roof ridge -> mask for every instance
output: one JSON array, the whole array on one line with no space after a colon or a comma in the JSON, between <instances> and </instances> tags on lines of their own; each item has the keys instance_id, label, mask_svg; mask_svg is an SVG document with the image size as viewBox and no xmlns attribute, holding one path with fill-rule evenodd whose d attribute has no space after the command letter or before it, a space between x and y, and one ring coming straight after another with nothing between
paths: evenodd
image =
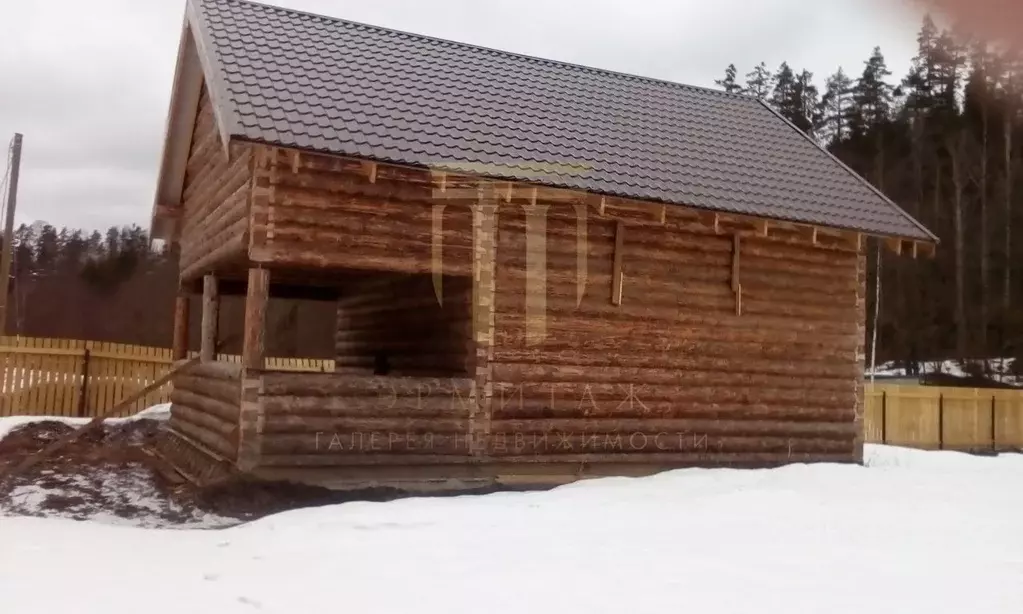
<instances>
[{"instance_id":1,"label":"roof ridge","mask_svg":"<svg viewBox=\"0 0 1023 614\"><path fill-rule=\"evenodd\" d=\"M412 37L423 40L455 45L462 48L483 51L510 57L518 58L541 64L561 66L600 75L606 75L649 83L659 84L677 88L712 94L727 98L756 104L757 99L743 94L727 92L723 90L641 75L559 60L555 60L532 55L427 35L321 14L249 0L198 0L202 3L211 2L224 2L261 7L283 13L373 29L380 32Z\"/></svg>"}]
</instances>

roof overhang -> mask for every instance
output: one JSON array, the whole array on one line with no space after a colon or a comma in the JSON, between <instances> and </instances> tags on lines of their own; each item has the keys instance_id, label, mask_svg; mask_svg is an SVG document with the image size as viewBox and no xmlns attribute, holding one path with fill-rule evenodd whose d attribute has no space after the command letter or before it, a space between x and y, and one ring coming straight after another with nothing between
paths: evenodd
<instances>
[{"instance_id":1,"label":"roof overhang","mask_svg":"<svg viewBox=\"0 0 1023 614\"><path fill-rule=\"evenodd\" d=\"M222 89L220 80L209 61L197 4L194 0L188 0L183 22L164 136L164 142L152 211L150 235L152 239L175 240L178 232L186 170L203 84L207 83L207 92L211 99L223 151L228 154L231 140L230 131L231 124L224 106L220 102Z\"/></svg>"}]
</instances>

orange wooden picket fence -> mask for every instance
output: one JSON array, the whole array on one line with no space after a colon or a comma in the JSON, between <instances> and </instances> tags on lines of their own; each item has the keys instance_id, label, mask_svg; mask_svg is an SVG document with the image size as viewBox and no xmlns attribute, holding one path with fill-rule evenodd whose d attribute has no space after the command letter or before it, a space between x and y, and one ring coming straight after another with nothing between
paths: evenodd
<instances>
[{"instance_id":1,"label":"orange wooden picket fence","mask_svg":"<svg viewBox=\"0 0 1023 614\"><path fill-rule=\"evenodd\" d=\"M122 399L154 382L166 373L172 364L171 349L90 341L23 337L0 337L0 416L31 415L96 417L113 415L109 411ZM866 441L927 449L985 450L1023 449L1023 390L999 390L878 384L866 386L864 426ZM334 370L334 360L267 358L266 368L286 371L329 372ZM152 405L169 401L169 384L139 400L119 414L130 415ZM240 355L220 355L217 360L240 363Z\"/></svg>"},{"instance_id":2,"label":"orange wooden picket fence","mask_svg":"<svg viewBox=\"0 0 1023 614\"><path fill-rule=\"evenodd\" d=\"M152 383L164 375L172 365L171 349L80 340L21 337L0 337L0 416L23 415L68 416L92 417L114 415L109 412L119 401ZM267 358L267 369L321 372L334 370L334 360ZM166 385L140 399L119 414L130 415L155 404L169 402L170 386ZM220 355L217 360L240 362L240 355Z\"/></svg>"},{"instance_id":3,"label":"orange wooden picket fence","mask_svg":"<svg viewBox=\"0 0 1023 614\"><path fill-rule=\"evenodd\" d=\"M942 449L972 451L1023 450L1023 390L960 388L929 386L876 384L865 387L865 441L924 449Z\"/></svg>"}]
</instances>

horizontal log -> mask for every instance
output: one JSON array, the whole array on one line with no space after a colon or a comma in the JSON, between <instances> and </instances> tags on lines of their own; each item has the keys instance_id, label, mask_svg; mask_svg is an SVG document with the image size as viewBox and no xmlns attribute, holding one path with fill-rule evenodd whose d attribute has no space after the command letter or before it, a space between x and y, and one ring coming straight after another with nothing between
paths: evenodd
<instances>
[{"instance_id":1,"label":"horizontal log","mask_svg":"<svg viewBox=\"0 0 1023 614\"><path fill-rule=\"evenodd\" d=\"M627 261L623 266L628 280L627 291L623 296L625 301L640 300L649 293L665 294L670 293L682 294L686 292L709 292L720 294L723 288L727 289L729 277L722 271L708 270L701 272L691 269L688 273L656 278L631 275ZM755 299L782 303L807 304L839 310L848 309L855 304L856 290L851 286L843 290L837 289L833 292L809 291L805 288L786 288L752 281L748 294ZM575 296L579 278L574 268L567 271L548 270L546 276L548 293ZM507 267L498 267L497 286L500 292L520 293L524 291L527 279L531 279L530 274L522 269ZM585 293L598 293L612 284L611 275L589 272L586 277ZM743 277L744 297L746 293L746 278Z\"/></svg>"},{"instance_id":2,"label":"horizontal log","mask_svg":"<svg viewBox=\"0 0 1023 614\"><path fill-rule=\"evenodd\" d=\"M189 369L185 374L195 377L225 381L239 381L242 373L242 368L240 364L216 361L198 363Z\"/></svg>"},{"instance_id":3,"label":"horizontal log","mask_svg":"<svg viewBox=\"0 0 1023 614\"><path fill-rule=\"evenodd\" d=\"M172 418L175 424L179 421L186 422L198 428L210 431L219 435L229 442L234 442L238 428L236 415L233 422L223 419L220 415L209 411L197 405L189 405L185 400L176 399L172 397Z\"/></svg>"},{"instance_id":4,"label":"horizontal log","mask_svg":"<svg viewBox=\"0 0 1023 614\"><path fill-rule=\"evenodd\" d=\"M427 245L404 245L406 253L397 253L393 246L389 247L380 242L376 245L368 245L355 241L339 245L336 240L316 241L290 240L276 236L273 245L250 250L250 257L256 262L314 269L331 269L385 271L422 274L433 272L431 253ZM441 271L448 275L471 275L472 269L468 249L461 254L446 252Z\"/></svg>"},{"instance_id":5,"label":"horizontal log","mask_svg":"<svg viewBox=\"0 0 1023 614\"><path fill-rule=\"evenodd\" d=\"M725 453L713 451L631 454L579 454L508 456L486 459L481 465L478 459L466 456L434 455L399 455L377 454L353 455L325 454L298 454L266 455L260 458L262 467L298 467L319 468L342 467L405 466L412 468L425 466L477 464L480 474L518 475L518 471L547 475L565 475L573 479L589 473L588 468L619 465L640 467L648 466L651 472L690 467L712 467L759 468L806 462L853 463L854 459L851 448L848 452L804 454L789 454L787 450L783 452Z\"/></svg>"},{"instance_id":6,"label":"horizontal log","mask_svg":"<svg viewBox=\"0 0 1023 614\"><path fill-rule=\"evenodd\" d=\"M858 328L852 327L840 333L820 333L809 335L803 331L731 326L723 319L714 324L712 318L702 325L689 325L685 322L673 322L667 325L662 321L616 318L612 319L573 317L550 319L546 327L546 342L554 344L561 342L585 342L591 349L598 349L603 342L609 348L622 347L621 339L629 339L628 348L639 351L653 347L676 349L682 342L693 343L708 342L768 344L793 348L823 349L836 352L853 352L863 340ZM497 335L498 343L524 344L527 318L506 313L501 315Z\"/></svg>"},{"instance_id":7,"label":"horizontal log","mask_svg":"<svg viewBox=\"0 0 1023 614\"><path fill-rule=\"evenodd\" d=\"M429 433L441 434L456 433L467 433L469 426L468 419L424 418L418 415L406 417L383 418L379 417L316 417L278 413L267 411L263 434L284 434L354 432L370 433L374 432Z\"/></svg>"},{"instance_id":8,"label":"horizontal log","mask_svg":"<svg viewBox=\"0 0 1023 614\"><path fill-rule=\"evenodd\" d=\"M216 453L228 459L234 459L237 454L237 447L230 441L223 436L213 431L208 429L183 420L174 420L173 417L169 426L173 429L194 440L206 446Z\"/></svg>"},{"instance_id":9,"label":"horizontal log","mask_svg":"<svg viewBox=\"0 0 1023 614\"><path fill-rule=\"evenodd\" d=\"M303 467L314 468L341 467L406 466L412 468L419 468L429 466L449 466L478 464L478 459L466 454L404 454L369 453L359 454L265 454L260 457L259 463L260 467L269 468Z\"/></svg>"},{"instance_id":10,"label":"horizontal log","mask_svg":"<svg viewBox=\"0 0 1023 614\"><path fill-rule=\"evenodd\" d=\"M395 397L383 392L380 396L314 396L310 397L298 396L262 396L261 400L267 420L276 415L291 415L315 418L344 417L403 417L426 418L461 417L468 416L475 402L470 395L407 397Z\"/></svg>"},{"instance_id":11,"label":"horizontal log","mask_svg":"<svg viewBox=\"0 0 1023 614\"><path fill-rule=\"evenodd\" d=\"M653 297L644 296L642 301L627 302L616 306L604 297L586 297L581 303L571 297L547 297L546 306L547 320L557 322L575 320L581 322L594 319L630 323L658 321L661 327L678 326L715 329L725 325L734 329L752 329L766 332L797 333L811 335L841 335L856 334L859 324L854 317L854 310L847 310L843 320L806 319L779 312L773 313L749 312L745 303L742 317L734 317L734 295L718 300L715 310L692 310L676 303L655 302ZM526 314L525 297L521 295L499 294L496 304L500 319L507 318L507 325L513 325Z\"/></svg>"},{"instance_id":12,"label":"horizontal log","mask_svg":"<svg viewBox=\"0 0 1023 614\"><path fill-rule=\"evenodd\" d=\"M611 419L615 418L658 419L760 420L808 422L852 423L856 415L855 404L820 405L807 402L747 403L718 400L680 401L645 399L642 403L619 400L587 400L581 405L577 402L554 401L503 396L499 390L494 397L492 412L493 419L517 420L540 419Z\"/></svg>"},{"instance_id":13,"label":"horizontal log","mask_svg":"<svg viewBox=\"0 0 1023 614\"><path fill-rule=\"evenodd\" d=\"M577 352L582 348L600 355L607 365L634 364L627 355L669 353L685 356L706 356L724 358L754 357L761 359L808 361L817 360L837 363L854 361L854 354L858 346L851 342L842 347L821 346L812 342L780 344L769 339L758 341L744 341L704 339L691 340L679 335L662 335L659 339L653 331L642 336L635 334L631 336L605 329L602 334L580 339L579 336L548 329L546 338L542 342L540 355L532 360L522 358L524 349L528 347L524 332L498 326L496 331L495 360L507 362L551 362L543 355Z\"/></svg>"},{"instance_id":14,"label":"horizontal log","mask_svg":"<svg viewBox=\"0 0 1023 614\"><path fill-rule=\"evenodd\" d=\"M695 435L722 435L748 437L774 437L820 439L847 441L856 436L860 429L852 422L802 422L767 420L717 420L649 418L645 419L607 419L581 418L577 419L508 420L495 419L490 423L490 434L495 435L500 434L567 433L575 435L594 434L626 434L639 433L654 436L660 433Z\"/></svg>"},{"instance_id":15,"label":"horizontal log","mask_svg":"<svg viewBox=\"0 0 1023 614\"><path fill-rule=\"evenodd\" d=\"M741 363L734 365L722 360L718 370L686 370L674 368L652 368L556 365L511 363L491 363L492 381L514 386L526 382L541 384L550 383L570 383L583 384L595 382L610 384L700 386L733 386L787 389L807 389L847 392L856 390L857 380L849 377L851 368L836 376L808 378L796 378L783 374L767 374L743 371Z\"/></svg>"},{"instance_id":16,"label":"horizontal log","mask_svg":"<svg viewBox=\"0 0 1023 614\"><path fill-rule=\"evenodd\" d=\"M182 268L181 278L186 281L192 280L221 266L225 263L236 260L244 255L248 245L247 238L244 231L247 223L246 219L242 218L236 221L234 225L224 234L222 241L218 241L214 247L197 258L190 264Z\"/></svg>"},{"instance_id":17,"label":"horizontal log","mask_svg":"<svg viewBox=\"0 0 1023 614\"><path fill-rule=\"evenodd\" d=\"M740 352L727 354L723 356L696 352L687 355L680 352L669 352L662 354L636 353L602 353L590 352L584 347L580 346L559 351L531 348L498 346L495 350L493 362L558 365L584 367L601 366L631 368L651 368L730 371L740 373L756 373L815 378L838 378L863 379L862 368L846 357L836 360L815 360L802 356L794 356L784 361L780 361Z\"/></svg>"},{"instance_id":18,"label":"horizontal log","mask_svg":"<svg viewBox=\"0 0 1023 614\"><path fill-rule=\"evenodd\" d=\"M402 431L333 431L311 433L265 433L262 440L262 453L268 455L295 454L354 455L385 453L397 455L408 454L423 454L466 455L470 454L471 441L468 434L436 433L421 433Z\"/></svg>"},{"instance_id":19,"label":"horizontal log","mask_svg":"<svg viewBox=\"0 0 1023 614\"><path fill-rule=\"evenodd\" d=\"M240 406L236 403L230 403L214 398L195 393L186 389L177 388L171 391L170 399L174 406L180 406L212 416L219 422L230 426L237 423L240 415Z\"/></svg>"},{"instance_id":20,"label":"horizontal log","mask_svg":"<svg viewBox=\"0 0 1023 614\"><path fill-rule=\"evenodd\" d=\"M267 396L291 395L306 396L328 396L349 395L356 396L389 395L418 397L423 396L449 396L459 393L467 396L473 389L474 384L472 380L455 378L423 378L375 376L362 377L348 375L320 374L278 373L265 372L263 376L263 394Z\"/></svg>"},{"instance_id":21,"label":"horizontal log","mask_svg":"<svg viewBox=\"0 0 1023 614\"><path fill-rule=\"evenodd\" d=\"M853 436L841 439L833 439L767 436L729 436L698 433L640 432L626 432L614 434L580 434L552 433L505 435L496 434L490 438L488 452L492 457L534 455L627 452L633 454L704 451L729 454L748 453L781 453L799 455L839 453L850 451L853 446Z\"/></svg>"},{"instance_id":22,"label":"horizontal log","mask_svg":"<svg viewBox=\"0 0 1023 614\"><path fill-rule=\"evenodd\" d=\"M413 433L402 431L387 431L373 432L360 431L356 432L324 432L308 434L265 434L262 441L262 452L267 455L299 455L358 456L370 454L411 455L466 455L478 447L491 457L572 454L610 454L625 453L632 455L696 452L735 454L779 453L796 457L805 455L851 453L855 438L833 439L766 436L749 437L685 433L641 432L605 434L539 433L500 434L474 439L467 434Z\"/></svg>"},{"instance_id":23,"label":"horizontal log","mask_svg":"<svg viewBox=\"0 0 1023 614\"><path fill-rule=\"evenodd\" d=\"M634 408L638 411L648 408L651 413L658 407L681 407L688 402L758 405L774 405L790 403L805 407L840 408L853 408L857 399L855 390L838 391L803 389L775 389L756 387L686 386L669 386L591 383L524 383L512 385L494 382L494 404L503 409L515 406L526 406L526 401L542 403L551 408L574 408L581 413L595 412L597 408L611 405Z\"/></svg>"},{"instance_id":24,"label":"horizontal log","mask_svg":"<svg viewBox=\"0 0 1023 614\"><path fill-rule=\"evenodd\" d=\"M185 374L174 376L172 382L173 390L188 391L216 400L229 405L236 406L240 402L241 390L241 384L240 380L231 381Z\"/></svg>"}]
</instances>

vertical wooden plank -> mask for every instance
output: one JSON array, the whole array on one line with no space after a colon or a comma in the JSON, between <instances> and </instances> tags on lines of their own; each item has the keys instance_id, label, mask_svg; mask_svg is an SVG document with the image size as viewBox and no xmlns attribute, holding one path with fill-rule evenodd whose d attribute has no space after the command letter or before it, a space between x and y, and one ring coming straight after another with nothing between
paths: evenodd
<instances>
[{"instance_id":1,"label":"vertical wooden plank","mask_svg":"<svg viewBox=\"0 0 1023 614\"><path fill-rule=\"evenodd\" d=\"M78 380L78 388L76 400L77 408L77 415L81 417L87 416L89 411L90 395L90 376L91 350L84 348L82 358L80 364L80 372Z\"/></svg>"},{"instance_id":2,"label":"vertical wooden plank","mask_svg":"<svg viewBox=\"0 0 1023 614\"><path fill-rule=\"evenodd\" d=\"M40 398L40 402L43 407L43 413L49 415L59 415L55 404L54 395L54 381L55 371L57 367L54 355L43 355L43 365L40 375L41 383ZM45 339L43 345L43 349L52 350L55 343L50 339Z\"/></svg>"},{"instance_id":3,"label":"vertical wooden plank","mask_svg":"<svg viewBox=\"0 0 1023 614\"><path fill-rule=\"evenodd\" d=\"M178 295L175 300L173 340L172 342L171 355L172 360L181 360L186 358L188 350L189 315L189 297L184 291L179 289Z\"/></svg>"},{"instance_id":4,"label":"vertical wooden plank","mask_svg":"<svg viewBox=\"0 0 1023 614\"><path fill-rule=\"evenodd\" d=\"M267 269L255 269L249 269L248 282L248 290L246 298L245 311L242 361L244 368L262 369L264 365L265 351L265 319L267 306L270 274Z\"/></svg>"},{"instance_id":5,"label":"vertical wooden plank","mask_svg":"<svg viewBox=\"0 0 1023 614\"><path fill-rule=\"evenodd\" d=\"M615 305L621 305L623 294L623 264L625 233L625 224L617 221L615 237L615 247L613 259L612 294L611 302Z\"/></svg>"},{"instance_id":6,"label":"vertical wooden plank","mask_svg":"<svg viewBox=\"0 0 1023 614\"><path fill-rule=\"evenodd\" d=\"M124 396L124 385L126 377L126 369L127 363L131 360L130 355L126 350L124 345L115 346L115 352L119 357L111 361L112 371L112 376L113 374L109 405L104 415L109 415L110 411L117 405Z\"/></svg>"},{"instance_id":7,"label":"vertical wooden plank","mask_svg":"<svg viewBox=\"0 0 1023 614\"><path fill-rule=\"evenodd\" d=\"M203 289L201 323L200 357L203 362L209 362L215 360L219 304L218 282L215 275L209 274L203 278Z\"/></svg>"}]
</instances>

